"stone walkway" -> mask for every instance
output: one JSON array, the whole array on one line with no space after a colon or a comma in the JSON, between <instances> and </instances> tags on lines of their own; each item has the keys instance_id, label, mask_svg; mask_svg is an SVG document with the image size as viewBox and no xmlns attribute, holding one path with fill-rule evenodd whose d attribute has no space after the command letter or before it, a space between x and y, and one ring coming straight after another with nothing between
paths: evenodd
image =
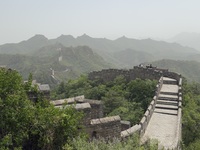
<instances>
[{"instance_id":1,"label":"stone walkway","mask_svg":"<svg viewBox=\"0 0 200 150\"><path fill-rule=\"evenodd\" d=\"M154 139L158 140L160 149L162 147L163 147L167 148L171 146L175 140L176 134L177 124L178 116L177 118L178 104L178 88L177 81L173 79L169 78L164 78L163 81L164 79L163 85L161 89L161 93L158 98L155 109L152 116L150 121L144 134L141 141L143 142L143 143L149 139Z\"/></svg>"}]
</instances>

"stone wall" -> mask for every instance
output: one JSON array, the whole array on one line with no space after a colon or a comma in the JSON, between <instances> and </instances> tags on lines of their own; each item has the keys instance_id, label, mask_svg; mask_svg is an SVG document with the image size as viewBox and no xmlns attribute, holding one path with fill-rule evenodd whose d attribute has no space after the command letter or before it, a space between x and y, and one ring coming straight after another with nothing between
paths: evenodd
<instances>
[{"instance_id":1,"label":"stone wall","mask_svg":"<svg viewBox=\"0 0 200 150\"><path fill-rule=\"evenodd\" d=\"M74 105L75 109L78 111L83 112L83 116L84 115L80 123L81 124L83 125L83 128L79 128L82 130L86 130L84 131L92 138L99 138L101 137L107 139L105 140L110 140L114 138L119 138L120 140L121 124L121 120L119 116L108 117L104 117L103 119L103 105L101 101L97 100L85 99L85 98L82 94L82 96L73 97L71 98L63 99L52 101L51 102L55 107L63 109L66 107L68 107L70 105Z\"/></svg>"},{"instance_id":2,"label":"stone wall","mask_svg":"<svg viewBox=\"0 0 200 150\"><path fill-rule=\"evenodd\" d=\"M176 134L176 138L173 144L170 148L171 149L181 149L181 145L182 133L182 78L179 78L178 83L179 87L178 96L178 116L177 125Z\"/></svg>"},{"instance_id":3,"label":"stone wall","mask_svg":"<svg viewBox=\"0 0 200 150\"><path fill-rule=\"evenodd\" d=\"M75 109L80 112L83 112L83 117L81 121L81 124L85 126L89 126L90 125L91 115L91 107L89 103L83 103L81 104L77 104L75 105Z\"/></svg>"},{"instance_id":4,"label":"stone wall","mask_svg":"<svg viewBox=\"0 0 200 150\"><path fill-rule=\"evenodd\" d=\"M91 107L90 109L91 113L91 118L89 119L102 118L103 116L103 103L101 101L97 100L85 99L84 95L81 96L79 96L65 99L55 100L50 102L55 106L60 106L68 104L68 105L70 104L74 104L89 103Z\"/></svg>"},{"instance_id":5,"label":"stone wall","mask_svg":"<svg viewBox=\"0 0 200 150\"><path fill-rule=\"evenodd\" d=\"M179 82L180 81L181 75L174 72L171 72L167 71L163 73L163 76L171 78L178 80L176 81Z\"/></svg>"},{"instance_id":6,"label":"stone wall","mask_svg":"<svg viewBox=\"0 0 200 150\"><path fill-rule=\"evenodd\" d=\"M128 129L121 132L121 136L122 140L125 139L130 136L136 133L139 133L141 137L143 136L150 120L155 108L155 107L158 97L159 94L163 84L163 77L161 77L157 86L156 85L156 89L157 87L155 95L149 106L141 120L140 123ZM175 73L170 73L172 72L168 73L168 77L175 78L177 81L179 86L178 95L178 117L177 122L176 137L174 141L173 145L170 146L169 149L180 149L181 143L180 144L182 137L182 119L181 121L182 115L182 87L181 89L182 83L182 79L180 75Z\"/></svg>"},{"instance_id":7,"label":"stone wall","mask_svg":"<svg viewBox=\"0 0 200 150\"><path fill-rule=\"evenodd\" d=\"M121 138L124 139L125 139L130 136L136 133L139 133L141 137L142 135L143 137L143 133L144 134L149 122L154 111L157 99L163 84L163 78L162 76L159 80L159 81L156 87L156 92L154 97L149 106L144 114L144 115L141 120L140 123L128 129L121 132Z\"/></svg>"},{"instance_id":8,"label":"stone wall","mask_svg":"<svg viewBox=\"0 0 200 150\"><path fill-rule=\"evenodd\" d=\"M121 120L121 131L123 131L128 129L132 126L131 125L130 121L127 121Z\"/></svg>"},{"instance_id":9,"label":"stone wall","mask_svg":"<svg viewBox=\"0 0 200 150\"><path fill-rule=\"evenodd\" d=\"M177 128L177 141L174 142L177 147L177 143L180 142L181 136L181 124L182 96L181 91L182 79L180 75L176 73L167 71L166 69L161 69L153 67L148 68L138 67L134 67L133 69L127 70L112 69L104 70L96 72L89 73L89 80L95 80L97 79L103 82L108 82L114 80L118 75L124 76L127 81L133 80L137 78L146 79L157 80L159 81L156 87L156 91L154 97L141 120L138 124L132 127L128 126L131 124L124 123L119 116L101 118L103 117L103 106L102 101L85 99L84 96L74 97L76 98L64 99L51 102L57 107L61 107L64 103L67 104L87 104L83 107L76 107L77 110L82 110L85 114L83 121L83 123L86 127L86 131L90 136L92 138L97 138L101 137L107 139L119 138L124 139L135 133L139 133L141 137L144 134L153 113L161 89L163 84L163 76L176 79L179 84L179 97L178 122L179 126Z\"/></svg>"},{"instance_id":10,"label":"stone wall","mask_svg":"<svg viewBox=\"0 0 200 150\"><path fill-rule=\"evenodd\" d=\"M34 80L32 81L32 85L30 86L35 87L38 89L38 92L31 91L27 92L27 94L30 100L34 102L37 102L39 97L41 97L45 99L50 100L50 86L47 84L41 84L36 82L38 81ZM28 83L28 81L24 81L24 84Z\"/></svg>"},{"instance_id":11,"label":"stone wall","mask_svg":"<svg viewBox=\"0 0 200 150\"><path fill-rule=\"evenodd\" d=\"M137 66L132 69L127 70L117 69L110 69L99 71L90 72L88 76L90 80L100 80L102 82L107 82L112 81L118 76L123 76L127 81L134 80L137 78L145 79L158 80L163 74L164 73L168 71L168 70L161 69L157 68L149 68L137 67Z\"/></svg>"},{"instance_id":12,"label":"stone wall","mask_svg":"<svg viewBox=\"0 0 200 150\"><path fill-rule=\"evenodd\" d=\"M122 131L121 134L121 139L124 140L128 138L130 136L134 135L135 134L139 134L141 129L141 125L139 124L137 124L133 126L132 127Z\"/></svg>"},{"instance_id":13,"label":"stone wall","mask_svg":"<svg viewBox=\"0 0 200 150\"><path fill-rule=\"evenodd\" d=\"M91 106L91 119L102 118L103 116L103 103L101 101L97 100L84 99L84 102L86 102L90 104Z\"/></svg>"},{"instance_id":14,"label":"stone wall","mask_svg":"<svg viewBox=\"0 0 200 150\"><path fill-rule=\"evenodd\" d=\"M84 100L85 98L83 94L82 96L80 96L69 98L64 99L54 100L49 103L51 103L55 106L63 105L68 104L83 103L84 103Z\"/></svg>"},{"instance_id":15,"label":"stone wall","mask_svg":"<svg viewBox=\"0 0 200 150\"><path fill-rule=\"evenodd\" d=\"M93 119L91 120L90 133L90 137L93 138L103 138L107 140L113 140L111 139L116 138L120 139L121 137L120 132L121 134L121 124L120 122L121 120L119 116L111 116L113 117L108 117L97 119Z\"/></svg>"}]
</instances>

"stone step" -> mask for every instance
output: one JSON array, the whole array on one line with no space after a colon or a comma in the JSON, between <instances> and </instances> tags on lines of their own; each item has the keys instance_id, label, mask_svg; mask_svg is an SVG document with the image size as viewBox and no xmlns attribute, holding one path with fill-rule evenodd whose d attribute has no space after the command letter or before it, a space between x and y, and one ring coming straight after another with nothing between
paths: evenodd
<instances>
[{"instance_id":1,"label":"stone step","mask_svg":"<svg viewBox=\"0 0 200 150\"><path fill-rule=\"evenodd\" d=\"M160 104L156 104L155 108L164 109L174 110L178 110L178 106L168 105Z\"/></svg>"},{"instance_id":2,"label":"stone step","mask_svg":"<svg viewBox=\"0 0 200 150\"><path fill-rule=\"evenodd\" d=\"M178 113L178 111L177 110L173 110L163 109L155 108L154 113L158 113L172 115L177 115Z\"/></svg>"},{"instance_id":3,"label":"stone step","mask_svg":"<svg viewBox=\"0 0 200 150\"><path fill-rule=\"evenodd\" d=\"M171 101L166 100L162 100L158 99L156 103L159 104L169 105L178 106L178 101L173 101L169 100Z\"/></svg>"},{"instance_id":4,"label":"stone step","mask_svg":"<svg viewBox=\"0 0 200 150\"><path fill-rule=\"evenodd\" d=\"M171 78L163 77L163 84L168 84L177 85L177 80Z\"/></svg>"},{"instance_id":5,"label":"stone step","mask_svg":"<svg viewBox=\"0 0 200 150\"><path fill-rule=\"evenodd\" d=\"M178 92L173 92L161 91L160 94L167 95L176 95L174 96L178 95Z\"/></svg>"},{"instance_id":6,"label":"stone step","mask_svg":"<svg viewBox=\"0 0 200 150\"><path fill-rule=\"evenodd\" d=\"M159 94L158 99L161 100L169 100L174 101L178 100L178 95L171 95L163 94Z\"/></svg>"},{"instance_id":7,"label":"stone step","mask_svg":"<svg viewBox=\"0 0 200 150\"><path fill-rule=\"evenodd\" d=\"M164 84L163 83L160 93L162 94L175 95L177 95L179 89L178 85Z\"/></svg>"}]
</instances>

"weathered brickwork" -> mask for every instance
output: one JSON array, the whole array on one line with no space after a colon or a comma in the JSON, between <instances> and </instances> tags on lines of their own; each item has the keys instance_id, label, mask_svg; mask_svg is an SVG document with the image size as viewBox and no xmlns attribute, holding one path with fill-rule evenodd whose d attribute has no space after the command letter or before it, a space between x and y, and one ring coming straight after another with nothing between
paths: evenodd
<instances>
[{"instance_id":1,"label":"weathered brickwork","mask_svg":"<svg viewBox=\"0 0 200 150\"><path fill-rule=\"evenodd\" d=\"M131 125L130 121L127 121L121 120L121 131L123 131L131 127Z\"/></svg>"},{"instance_id":2,"label":"weathered brickwork","mask_svg":"<svg viewBox=\"0 0 200 150\"><path fill-rule=\"evenodd\" d=\"M167 69L162 69L155 67L142 67L136 66L132 69L127 70L119 69L108 69L100 71L96 71L89 73L88 77L89 77L90 80L99 80L103 82L107 82L112 81L118 76L122 76L128 81L135 80L136 78L145 79L155 80L159 80L161 76L163 76L173 78L177 80L180 78L180 75L176 73L168 71Z\"/></svg>"},{"instance_id":3,"label":"weathered brickwork","mask_svg":"<svg viewBox=\"0 0 200 150\"><path fill-rule=\"evenodd\" d=\"M100 71L92 72L89 75L89 79L92 80L99 80L103 82L113 81L117 76L122 76L128 81L133 80L137 78L146 79L152 79L159 80L160 76L162 76L162 71L151 68L135 67L132 69L128 70L110 69Z\"/></svg>"},{"instance_id":4,"label":"weathered brickwork","mask_svg":"<svg viewBox=\"0 0 200 150\"><path fill-rule=\"evenodd\" d=\"M82 114L84 115L80 123L81 124L84 126L83 131L84 129L91 139L94 138L103 138L107 140L113 140L111 139L116 138L120 139L121 135L121 120L119 116L103 117L103 106L102 102L98 100L93 100L87 99L86 100L84 96L80 96L76 97L65 99L58 100L52 101L51 102L55 107L60 108L64 108L68 106L69 105L74 105L76 110L84 113ZM126 128L128 128L127 126L126 124Z\"/></svg>"},{"instance_id":5,"label":"weathered brickwork","mask_svg":"<svg viewBox=\"0 0 200 150\"><path fill-rule=\"evenodd\" d=\"M83 117L81 121L81 124L85 126L89 126L90 124L91 116L92 112L91 111L91 107L89 103L83 103L81 104L77 104L75 105L75 109L78 111L83 112Z\"/></svg>"},{"instance_id":6,"label":"weathered brickwork","mask_svg":"<svg viewBox=\"0 0 200 150\"><path fill-rule=\"evenodd\" d=\"M90 137L93 138L103 138L107 140L113 140L111 139L116 138L120 139L121 137L120 132L121 134L121 124L120 122L121 120L119 116L111 116L113 117L108 117L97 119L93 119L91 120L90 133Z\"/></svg>"},{"instance_id":7,"label":"weathered brickwork","mask_svg":"<svg viewBox=\"0 0 200 150\"><path fill-rule=\"evenodd\" d=\"M91 119L102 118L103 116L103 105L101 101L97 100L84 99L84 102L88 102L90 104L91 108Z\"/></svg>"}]
</instances>

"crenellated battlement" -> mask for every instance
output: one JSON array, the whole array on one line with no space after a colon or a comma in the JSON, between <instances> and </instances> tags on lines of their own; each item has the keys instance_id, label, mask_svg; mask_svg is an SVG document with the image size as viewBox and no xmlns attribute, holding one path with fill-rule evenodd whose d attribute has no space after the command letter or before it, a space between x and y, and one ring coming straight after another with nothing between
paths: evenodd
<instances>
[{"instance_id":1,"label":"crenellated battlement","mask_svg":"<svg viewBox=\"0 0 200 150\"><path fill-rule=\"evenodd\" d=\"M144 79L159 80L161 76L171 77L176 79L179 80L180 76L179 74L172 72L168 71L168 69L163 69L155 67L149 66L144 67L140 66L134 66L134 68L132 69L127 70L123 69L105 69L101 71L96 71L89 73L88 78L91 80L99 80L103 82L107 82L112 81L118 76L123 76L127 81L134 80L137 78Z\"/></svg>"}]
</instances>

